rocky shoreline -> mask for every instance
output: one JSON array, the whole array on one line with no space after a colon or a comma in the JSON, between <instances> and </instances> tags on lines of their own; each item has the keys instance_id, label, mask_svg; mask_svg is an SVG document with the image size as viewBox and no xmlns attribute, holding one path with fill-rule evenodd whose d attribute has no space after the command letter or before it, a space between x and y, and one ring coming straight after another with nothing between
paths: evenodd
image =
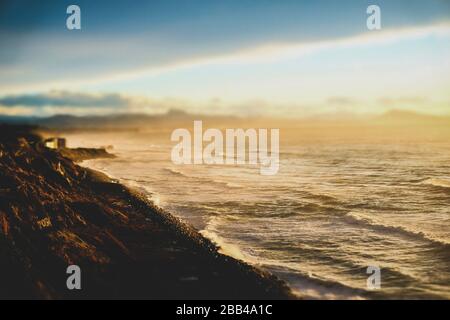
<instances>
[{"instance_id":1,"label":"rocky shoreline","mask_svg":"<svg viewBox=\"0 0 450 320\"><path fill-rule=\"evenodd\" d=\"M286 284L274 276L235 259L218 253L217 247L197 232L170 214L156 207L141 194L113 181L101 173L80 167L73 162L97 156L108 156L107 151L71 150L60 151L43 148L40 143L42 139L31 127L0 126L2 134L0 138L0 252L0 298L43 299L97 299L101 298L175 299L286 299L294 298ZM69 265L79 265L82 273L82 290L69 290L66 285L67 275L66 270Z\"/></svg>"}]
</instances>

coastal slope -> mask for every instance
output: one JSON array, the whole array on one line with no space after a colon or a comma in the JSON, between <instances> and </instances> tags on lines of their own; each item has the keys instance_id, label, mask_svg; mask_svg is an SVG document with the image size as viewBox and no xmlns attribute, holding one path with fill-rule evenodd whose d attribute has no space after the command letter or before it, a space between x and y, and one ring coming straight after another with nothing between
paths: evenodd
<instances>
[{"instance_id":1,"label":"coastal slope","mask_svg":"<svg viewBox=\"0 0 450 320\"><path fill-rule=\"evenodd\" d=\"M232 258L220 254L212 243L168 213L154 206L144 197L100 173L77 166L74 162L57 151L41 147L41 137L27 127L0 126L2 134L0 140L0 253L0 298L74 299L83 298L215 299L224 298L282 299L293 298L285 283L273 276ZM67 266L75 264L81 268L82 290L67 290Z\"/></svg>"}]
</instances>

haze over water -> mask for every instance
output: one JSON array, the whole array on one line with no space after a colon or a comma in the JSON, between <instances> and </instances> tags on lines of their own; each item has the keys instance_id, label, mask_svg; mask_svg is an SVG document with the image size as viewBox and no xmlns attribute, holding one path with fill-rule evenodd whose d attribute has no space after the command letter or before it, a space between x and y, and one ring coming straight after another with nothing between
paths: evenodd
<instances>
[{"instance_id":1,"label":"haze over water","mask_svg":"<svg viewBox=\"0 0 450 320\"><path fill-rule=\"evenodd\" d=\"M303 297L314 298L450 298L450 140L431 133L415 135L403 132L400 128L394 136L388 129L346 130L342 128L336 131L317 127L302 129L281 129L280 170L276 176L260 176L258 166L174 165L170 160L170 132L79 134L67 135L71 146L92 146L113 145L117 159L90 160L84 163L146 193L155 203L176 215L222 247L222 252L269 270L288 282L291 287ZM366 290L367 266L379 266L381 270L381 289L376 291Z\"/></svg>"}]
</instances>

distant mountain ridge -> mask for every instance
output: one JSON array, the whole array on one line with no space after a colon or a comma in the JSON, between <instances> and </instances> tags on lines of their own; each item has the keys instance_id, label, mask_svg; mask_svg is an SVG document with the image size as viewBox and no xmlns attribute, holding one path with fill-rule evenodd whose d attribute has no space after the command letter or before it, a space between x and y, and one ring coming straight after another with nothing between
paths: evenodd
<instances>
[{"instance_id":1,"label":"distant mountain ridge","mask_svg":"<svg viewBox=\"0 0 450 320\"><path fill-rule=\"evenodd\" d=\"M427 119L431 120L444 119L449 119L450 117L450 116L439 116L421 113L418 113L413 111L394 109L388 111L379 117L386 119L393 119L410 120Z\"/></svg>"},{"instance_id":2,"label":"distant mountain ridge","mask_svg":"<svg viewBox=\"0 0 450 320\"><path fill-rule=\"evenodd\" d=\"M171 109L167 113L161 114L147 114L143 113L121 114L86 116L79 116L63 114L43 118L39 117L13 116L0 116L0 123L5 123L35 125L51 129L136 129L149 126L154 127L163 127L169 124L173 125L184 124L197 120L202 120L209 123L226 122L237 124L241 121L244 122L262 120L269 124L272 120L275 125L278 121L297 122L303 122L307 121L311 123L319 122L348 121L367 121L375 123L387 124L442 123L450 123L450 116L439 116L423 114L410 111L393 109L379 116L358 116L351 114L347 114L339 116L332 114L302 118L273 118L267 117L243 118L235 116L195 114L187 113L181 110L175 109Z\"/></svg>"}]
</instances>

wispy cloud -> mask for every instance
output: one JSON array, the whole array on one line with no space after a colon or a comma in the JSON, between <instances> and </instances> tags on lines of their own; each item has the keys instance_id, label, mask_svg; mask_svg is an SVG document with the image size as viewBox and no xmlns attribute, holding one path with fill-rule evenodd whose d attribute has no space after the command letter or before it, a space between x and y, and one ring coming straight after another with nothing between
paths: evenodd
<instances>
[{"instance_id":1,"label":"wispy cloud","mask_svg":"<svg viewBox=\"0 0 450 320\"><path fill-rule=\"evenodd\" d=\"M77 93L66 91L52 91L47 93L16 95L11 95L0 98L0 105L7 107L30 107L34 108L53 107L64 107L87 108L98 107L117 108L124 108L129 106L132 101L131 99L117 94L102 94L94 95L96 94Z\"/></svg>"},{"instance_id":2,"label":"wispy cloud","mask_svg":"<svg viewBox=\"0 0 450 320\"><path fill-rule=\"evenodd\" d=\"M354 48L364 46L372 46L383 45L396 42L396 41L421 38L433 35L438 36L450 36L450 22L436 24L425 26L401 28L375 32L367 32L353 36L320 41L302 42L269 43L221 55L216 55L183 61L183 60L159 67L142 68L138 70L117 75L117 78L128 79L146 75L158 75L163 73L175 71L178 69L199 67L207 65L222 64L250 64L263 63L296 58L306 55L313 54L327 49Z\"/></svg>"},{"instance_id":3,"label":"wispy cloud","mask_svg":"<svg viewBox=\"0 0 450 320\"><path fill-rule=\"evenodd\" d=\"M399 105L408 106L424 106L431 103L430 99L423 97L414 96L411 96L407 97L383 97L379 99L378 100L379 103L387 107L398 107Z\"/></svg>"},{"instance_id":4,"label":"wispy cloud","mask_svg":"<svg viewBox=\"0 0 450 320\"><path fill-rule=\"evenodd\" d=\"M113 93L92 93L52 90L54 91L32 94L26 94L8 95L0 98L0 114L11 115L26 115L45 116L57 114L92 115L96 114L127 113L158 113L165 112L173 108L191 108L190 102L173 99L152 99L140 96L132 96Z\"/></svg>"},{"instance_id":5,"label":"wispy cloud","mask_svg":"<svg viewBox=\"0 0 450 320\"><path fill-rule=\"evenodd\" d=\"M128 66L125 70L121 64L99 71L97 75L88 77L84 76L74 77L67 79L57 77L53 80L30 82L26 84L12 84L4 83L2 92L23 92L48 90L50 88L61 90L68 88L81 88L91 85L105 85L130 81L142 78L155 77L165 74L190 69L221 65L260 64L300 58L306 55L311 55L331 49L349 49L361 47L388 45L403 40L418 39L430 36L448 37L450 33L450 22L429 25L392 29L388 29L376 32L367 32L352 36L319 41L301 42L285 42L279 43L275 42L262 44L249 48L239 49L221 54L217 54L177 57L155 64L154 61L147 63L143 59L138 65ZM128 46L125 39L116 46L126 48L135 47L135 42ZM110 50L110 51L124 54L123 50ZM133 56L133 52L128 52L125 56ZM143 52L152 52L141 48ZM92 61L88 65L96 65ZM98 56L94 54L92 58ZM31 79L31 75L27 78Z\"/></svg>"},{"instance_id":6,"label":"wispy cloud","mask_svg":"<svg viewBox=\"0 0 450 320\"><path fill-rule=\"evenodd\" d=\"M0 113L8 115L27 115L44 116L56 114L72 114L76 115L95 114L106 114L127 112L135 110L158 111L159 105L154 105L147 99L143 98L126 96L114 93L98 94L64 91L55 91L33 94L26 94L10 95L0 98Z\"/></svg>"}]
</instances>

